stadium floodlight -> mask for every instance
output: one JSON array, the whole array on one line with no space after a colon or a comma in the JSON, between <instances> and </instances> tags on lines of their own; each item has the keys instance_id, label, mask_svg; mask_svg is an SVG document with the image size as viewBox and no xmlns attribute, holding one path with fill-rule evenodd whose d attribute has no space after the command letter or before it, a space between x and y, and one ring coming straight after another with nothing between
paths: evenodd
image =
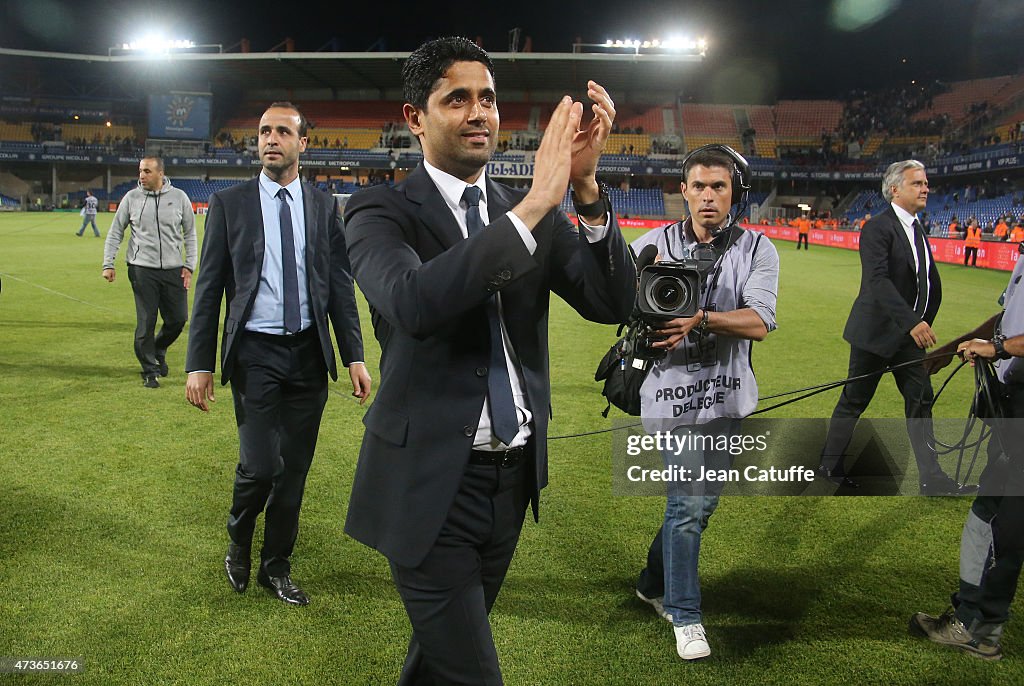
<instances>
[{"instance_id":1,"label":"stadium floodlight","mask_svg":"<svg viewBox=\"0 0 1024 686\"><path fill-rule=\"evenodd\" d=\"M183 39L169 39L159 35L152 34L123 43L119 46L113 46L108 49L108 55L131 55L154 56L165 56L177 53L218 53L223 52L222 46L218 44L196 44L193 40Z\"/></svg>"},{"instance_id":2,"label":"stadium floodlight","mask_svg":"<svg viewBox=\"0 0 1024 686\"><path fill-rule=\"evenodd\" d=\"M585 43L574 43L573 52L585 52L631 54L661 54L694 57L706 57L708 43L705 38L693 39L685 39L677 37L671 37L666 39L654 38L640 39L631 37L623 39L607 39L602 43L593 44Z\"/></svg>"}]
</instances>

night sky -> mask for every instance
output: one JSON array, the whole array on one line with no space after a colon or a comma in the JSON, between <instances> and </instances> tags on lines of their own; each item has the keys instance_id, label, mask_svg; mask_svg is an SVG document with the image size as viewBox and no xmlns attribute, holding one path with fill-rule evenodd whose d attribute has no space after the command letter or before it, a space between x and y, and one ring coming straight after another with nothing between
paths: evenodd
<instances>
[{"instance_id":1,"label":"night sky","mask_svg":"<svg viewBox=\"0 0 1024 686\"><path fill-rule=\"evenodd\" d=\"M839 97L852 88L876 89L938 79L948 81L1018 73L1024 69L1024 2L1017 0L778 0L774 2L631 0L624 1L487 3L405 3L354 2L265 4L186 0L154 2L71 0L6 0L0 15L0 47L105 54L109 47L158 29L168 36L231 47L248 37L253 51L266 51L290 35L300 51L315 51L329 46L342 51L388 50L409 51L430 36L457 34L481 38L488 51L506 52L511 28L520 27L538 52L569 52L575 39L598 44L609 38L666 38L669 34L706 36L711 44L699 96L707 102L769 102L780 97Z\"/></svg>"}]
</instances>

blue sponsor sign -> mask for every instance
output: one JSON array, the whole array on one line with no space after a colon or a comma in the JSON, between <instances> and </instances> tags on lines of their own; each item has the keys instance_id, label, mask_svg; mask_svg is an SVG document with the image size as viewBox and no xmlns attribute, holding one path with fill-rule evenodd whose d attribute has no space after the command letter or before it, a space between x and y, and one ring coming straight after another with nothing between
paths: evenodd
<instances>
[{"instance_id":1,"label":"blue sponsor sign","mask_svg":"<svg viewBox=\"0 0 1024 686\"><path fill-rule=\"evenodd\" d=\"M172 93L165 95L149 95L149 137L160 138L203 140L210 138L210 128L212 96L208 94L182 93Z\"/></svg>"}]
</instances>

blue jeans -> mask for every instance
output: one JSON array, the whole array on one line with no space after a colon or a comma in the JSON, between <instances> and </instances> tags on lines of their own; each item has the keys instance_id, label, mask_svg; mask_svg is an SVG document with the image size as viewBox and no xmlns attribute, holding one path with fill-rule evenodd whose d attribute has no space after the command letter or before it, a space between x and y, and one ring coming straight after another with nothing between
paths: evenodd
<instances>
[{"instance_id":1,"label":"blue jeans","mask_svg":"<svg viewBox=\"0 0 1024 686\"><path fill-rule=\"evenodd\" d=\"M95 215L84 215L82 225L80 229L77 233L79 235L83 234L87 226L91 223L94 234L98 238L100 234L96 225Z\"/></svg>"},{"instance_id":2,"label":"blue jeans","mask_svg":"<svg viewBox=\"0 0 1024 686\"><path fill-rule=\"evenodd\" d=\"M662 602L676 627L702 622L700 585L698 575L698 565L701 537L717 504L724 482L689 481L672 483L669 487L664 522L648 551L647 567L641 573L637 589L649 598L664 596ZM689 470L690 478L695 479L702 467L709 469L729 469L733 459L727 450L706 449L696 446L679 452L669 451L662 453L666 466L679 466ZM675 436L731 436L739 433L740 419L721 418L700 426L678 427L672 431Z\"/></svg>"}]
</instances>

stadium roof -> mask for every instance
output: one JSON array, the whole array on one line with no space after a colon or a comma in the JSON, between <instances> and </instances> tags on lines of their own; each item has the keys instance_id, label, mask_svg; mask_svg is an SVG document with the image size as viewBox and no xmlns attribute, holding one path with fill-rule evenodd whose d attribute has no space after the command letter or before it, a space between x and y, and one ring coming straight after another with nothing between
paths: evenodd
<instances>
[{"instance_id":1,"label":"stadium roof","mask_svg":"<svg viewBox=\"0 0 1024 686\"><path fill-rule=\"evenodd\" d=\"M227 85L263 88L377 90L395 89L401 85L401 67L408 52L299 52L196 54L177 54L159 57L90 55L18 50L0 48L0 63L7 74L3 84L8 92L26 90L9 86L30 74L58 76L65 86L81 85L83 79L111 81L138 94L137 86L148 85L147 91L154 90L153 85L180 87L182 82L206 81L211 89ZM578 92L584 89L587 78L597 81L613 92L632 97L645 93L656 93L670 98L684 90L684 86L693 76L700 57L683 55L556 53L491 53L499 88L512 91Z\"/></svg>"}]
</instances>

